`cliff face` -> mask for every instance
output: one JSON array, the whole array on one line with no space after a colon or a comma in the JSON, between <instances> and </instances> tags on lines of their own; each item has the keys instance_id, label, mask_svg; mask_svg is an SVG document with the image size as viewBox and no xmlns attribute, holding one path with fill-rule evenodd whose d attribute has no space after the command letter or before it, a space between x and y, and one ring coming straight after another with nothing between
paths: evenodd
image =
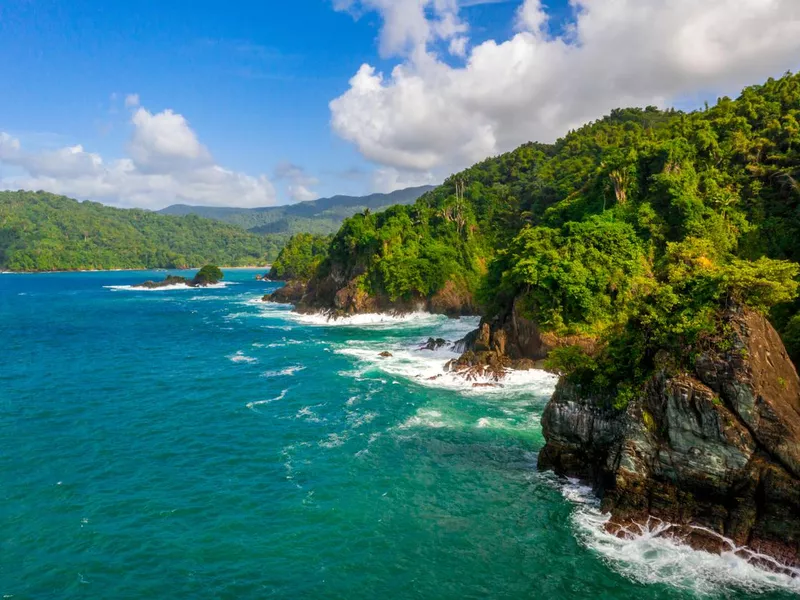
<instances>
[{"instance_id":1,"label":"cliff face","mask_svg":"<svg viewBox=\"0 0 800 600\"><path fill-rule=\"evenodd\" d=\"M334 265L329 274L320 278L315 278L308 282L293 281L264 299L268 301L293 303L299 312L324 312L336 316L370 313L406 313L422 311L454 317L478 314L478 309L471 294L454 283L449 281L438 291L430 297L420 297L393 300L385 295L371 295L359 288L357 278L363 271L345 270Z\"/></svg>"},{"instance_id":2,"label":"cliff face","mask_svg":"<svg viewBox=\"0 0 800 600\"><path fill-rule=\"evenodd\" d=\"M800 379L775 330L764 317L752 312L733 312L726 317L731 331L728 351L701 353L693 372L677 375L658 372L647 384L642 394L622 412L603 408L600 402L562 380L546 409L542 421L546 444L539 457L539 468L589 480L603 500L603 509L611 514L610 529L621 528L633 522L643 523L651 516L676 524L672 531L696 547L719 552L725 544L720 535L790 565L800 566Z\"/></svg>"}]
</instances>

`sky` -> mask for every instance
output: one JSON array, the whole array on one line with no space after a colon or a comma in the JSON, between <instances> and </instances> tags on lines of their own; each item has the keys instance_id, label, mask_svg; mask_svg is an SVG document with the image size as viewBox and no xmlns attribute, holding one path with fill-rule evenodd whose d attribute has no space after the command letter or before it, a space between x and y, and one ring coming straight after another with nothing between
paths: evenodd
<instances>
[{"instance_id":1,"label":"sky","mask_svg":"<svg viewBox=\"0 0 800 600\"><path fill-rule=\"evenodd\" d=\"M158 209L174 203L252 207L284 204L338 194L360 195L443 181L449 174L531 140L549 142L617 107L655 105L689 110L800 67L800 0L320 0L150 1L126 3L103 0L0 0L0 189L40 189L117 206Z\"/></svg>"}]
</instances>

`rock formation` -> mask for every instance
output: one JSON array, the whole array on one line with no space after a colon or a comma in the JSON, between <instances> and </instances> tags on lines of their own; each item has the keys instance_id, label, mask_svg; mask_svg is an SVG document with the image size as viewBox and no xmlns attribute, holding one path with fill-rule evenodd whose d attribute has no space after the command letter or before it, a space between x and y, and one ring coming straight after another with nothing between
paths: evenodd
<instances>
[{"instance_id":1,"label":"rock formation","mask_svg":"<svg viewBox=\"0 0 800 600\"><path fill-rule=\"evenodd\" d=\"M553 348L578 345L591 354L595 349L595 339L583 336L557 336L551 333L543 333L535 322L524 315L518 301L514 301L507 312L496 316L490 320L482 320L479 329L469 334L454 345L455 350L462 353L461 357L447 364L446 369L462 374L469 380L484 377L490 377L496 380L502 379L509 369L526 370L534 368L543 368L543 362Z\"/></svg>"},{"instance_id":2,"label":"rock formation","mask_svg":"<svg viewBox=\"0 0 800 600\"><path fill-rule=\"evenodd\" d=\"M611 514L609 528L613 532L654 517L675 524L668 531L698 548L719 552L726 545L722 535L736 544L770 556L779 561L762 560L764 565L780 571L780 565L800 566L800 379L776 331L761 314L733 309L725 318L731 334L726 348L700 352L692 372L674 374L664 365L647 383L641 394L622 411L611 409L603 399L593 397L565 379L561 381L541 420L547 444L539 455L539 468L589 481L601 497L603 510Z\"/></svg>"},{"instance_id":3,"label":"rock formation","mask_svg":"<svg viewBox=\"0 0 800 600\"><path fill-rule=\"evenodd\" d=\"M269 301L294 304L297 311L307 313L322 312L334 318L367 313L386 313L399 315L422 311L454 317L478 314L478 310L470 294L460 290L450 281L438 292L429 298L392 299L383 295L372 295L363 290L356 279L344 280L331 275L306 282L294 280L287 283L285 287L290 289L281 288L272 294L264 297L264 301Z\"/></svg>"},{"instance_id":4,"label":"rock formation","mask_svg":"<svg viewBox=\"0 0 800 600\"><path fill-rule=\"evenodd\" d=\"M139 288L154 289L176 285L189 285L191 281L186 278L179 276L168 275L163 281L155 281L149 280L131 287Z\"/></svg>"},{"instance_id":5,"label":"rock formation","mask_svg":"<svg viewBox=\"0 0 800 600\"><path fill-rule=\"evenodd\" d=\"M269 302L274 302L282 304L296 304L301 301L305 291L305 284L300 281L290 281L280 288L270 294L264 296L262 301Z\"/></svg>"}]
</instances>

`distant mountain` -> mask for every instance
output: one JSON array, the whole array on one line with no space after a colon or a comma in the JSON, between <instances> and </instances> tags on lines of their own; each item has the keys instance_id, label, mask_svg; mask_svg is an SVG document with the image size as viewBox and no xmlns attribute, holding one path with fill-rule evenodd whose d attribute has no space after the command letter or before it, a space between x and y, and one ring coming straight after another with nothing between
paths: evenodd
<instances>
[{"instance_id":1,"label":"distant mountain","mask_svg":"<svg viewBox=\"0 0 800 600\"><path fill-rule=\"evenodd\" d=\"M327 234L336 232L345 218L369 209L374 212L399 204L407 205L412 204L421 196L435 186L422 186L400 190L387 194L374 194L358 197L340 195L290 205L249 209L240 208L192 206L179 204L170 206L158 212L162 214L180 216L191 214L236 225L255 233L264 234L289 233L306 233Z\"/></svg>"}]
</instances>

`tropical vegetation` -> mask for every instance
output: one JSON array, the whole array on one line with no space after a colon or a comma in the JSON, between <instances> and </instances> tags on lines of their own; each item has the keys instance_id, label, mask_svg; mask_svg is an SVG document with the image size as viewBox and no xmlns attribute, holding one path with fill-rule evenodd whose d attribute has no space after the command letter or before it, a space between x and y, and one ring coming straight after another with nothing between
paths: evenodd
<instances>
[{"instance_id":1,"label":"tropical vegetation","mask_svg":"<svg viewBox=\"0 0 800 600\"><path fill-rule=\"evenodd\" d=\"M49 271L53 270L171 268L199 267L208 263L235 266L264 264L277 255L282 242L249 233L237 227L190 215L183 217L168 216L137 209L118 209L91 202L81 202L45 192L8 191L0 193L0 269L18 271Z\"/></svg>"},{"instance_id":2,"label":"tropical vegetation","mask_svg":"<svg viewBox=\"0 0 800 600\"><path fill-rule=\"evenodd\" d=\"M796 361L800 360L800 304L797 300L800 214L800 75L788 75L744 90L738 99L721 98L715 106L689 113L654 108L616 110L604 118L571 132L553 144L529 143L512 152L484 161L454 176L410 206L397 206L378 214L367 211L347 219L331 243L314 276L322 279L332 272L349 274L363 291L399 299L430 296L454 281L478 297L488 320L507 313L512 303L547 332L563 336L575 334L598 339L600 351L583 357L575 347L553 354L550 364L619 399L653 370L657 356L669 355L676 365L688 365L701 344L719 343L724 335L721 314L726 307L744 306L769 314Z\"/></svg>"},{"instance_id":3,"label":"tropical vegetation","mask_svg":"<svg viewBox=\"0 0 800 600\"><path fill-rule=\"evenodd\" d=\"M268 275L268 279L285 281L294 280L301 280L306 281L311 278L327 255L327 250L331 240L331 236L317 235L306 233L301 233L291 237L283 248L274 262Z\"/></svg>"}]
</instances>

